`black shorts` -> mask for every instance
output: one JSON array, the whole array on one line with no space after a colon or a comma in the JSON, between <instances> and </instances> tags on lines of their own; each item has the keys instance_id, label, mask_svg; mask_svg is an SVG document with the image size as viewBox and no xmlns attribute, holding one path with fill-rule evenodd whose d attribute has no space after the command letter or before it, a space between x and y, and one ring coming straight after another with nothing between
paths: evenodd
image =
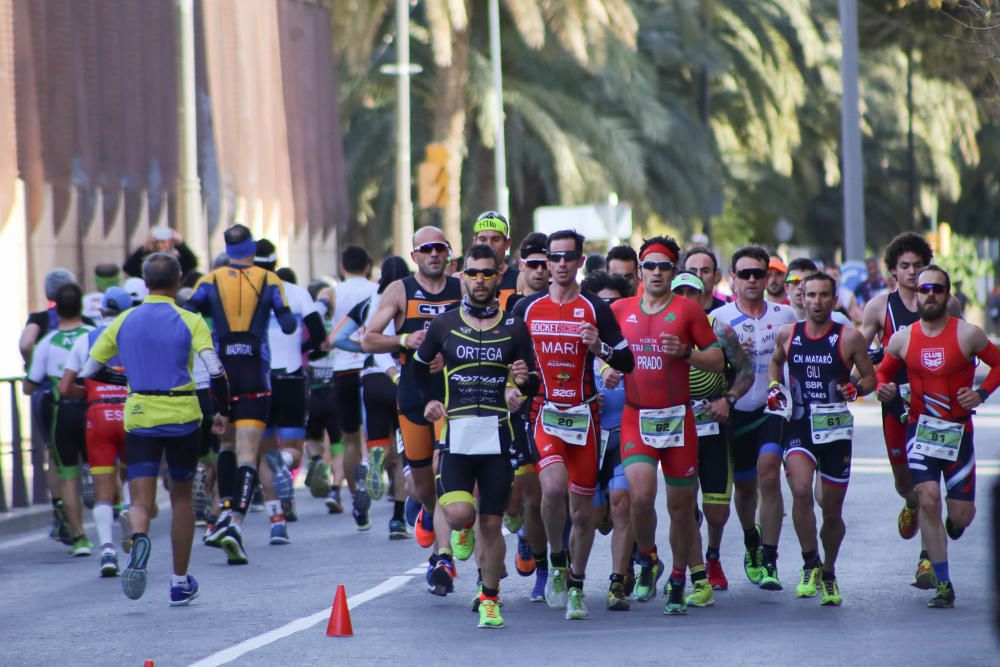
<instances>
[{"instance_id":1,"label":"black shorts","mask_svg":"<svg viewBox=\"0 0 1000 667\"><path fill-rule=\"evenodd\" d=\"M214 401L208 388L196 390L201 411L203 416L199 430L201 440L200 443L199 456L205 456L211 453L218 453L220 449L220 440L218 435L212 432L212 428L215 414Z\"/></svg>"},{"instance_id":2,"label":"black shorts","mask_svg":"<svg viewBox=\"0 0 1000 667\"><path fill-rule=\"evenodd\" d=\"M276 428L280 430L283 438L300 439L305 436L307 395L306 390L306 381L304 372L300 369L292 373L278 372L271 372L271 383L272 391L269 416L267 425L269 429Z\"/></svg>"},{"instance_id":3,"label":"black shorts","mask_svg":"<svg viewBox=\"0 0 1000 667\"><path fill-rule=\"evenodd\" d=\"M623 473L621 456L620 437L620 428L616 428L608 431L602 431L601 437L603 438L605 433L607 433L607 443L604 447L604 456L603 460L598 471L598 486L600 493L605 494L616 487L611 483L615 480L616 469Z\"/></svg>"},{"instance_id":4,"label":"black shorts","mask_svg":"<svg viewBox=\"0 0 1000 667\"><path fill-rule=\"evenodd\" d=\"M502 516L510 498L514 475L514 470L509 455L469 455L451 454L448 450L440 453L437 483L438 503L442 506L458 502L476 503L472 491L478 487L478 513L484 515Z\"/></svg>"},{"instance_id":5,"label":"black shorts","mask_svg":"<svg viewBox=\"0 0 1000 667\"><path fill-rule=\"evenodd\" d=\"M230 387L231 404L229 420L236 426L254 426L262 429L266 426L270 411L271 392L269 370L266 363L257 357L244 357L221 357Z\"/></svg>"},{"instance_id":6,"label":"black shorts","mask_svg":"<svg viewBox=\"0 0 1000 667\"><path fill-rule=\"evenodd\" d=\"M699 479L704 504L729 505L731 501L734 475L734 462L726 425L720 425L719 433L698 437L698 455Z\"/></svg>"},{"instance_id":7,"label":"black shorts","mask_svg":"<svg viewBox=\"0 0 1000 667\"><path fill-rule=\"evenodd\" d=\"M64 400L55 404L53 413L51 443L60 479L75 479L79 473L78 467L81 459L86 461L86 423L87 403L83 401L74 401Z\"/></svg>"},{"instance_id":8,"label":"black shorts","mask_svg":"<svg viewBox=\"0 0 1000 667\"><path fill-rule=\"evenodd\" d=\"M780 456L782 452L782 428L784 421L781 417L765 413L762 408L748 412L733 409L728 423L734 471L733 477L735 481L754 479L757 473L757 461L761 451L772 451Z\"/></svg>"},{"instance_id":9,"label":"black shorts","mask_svg":"<svg viewBox=\"0 0 1000 667\"><path fill-rule=\"evenodd\" d=\"M398 427L398 417L396 405L396 386L386 373L371 373L361 378L363 405L364 424L367 443L367 447L391 447L395 445L395 434Z\"/></svg>"},{"instance_id":10,"label":"black shorts","mask_svg":"<svg viewBox=\"0 0 1000 667\"><path fill-rule=\"evenodd\" d=\"M953 461L925 455L914 450L916 423L909 423L906 428L908 465L914 485L924 482L939 483L943 476L947 492L947 498L953 500L975 501L975 458L973 433L968 422L959 448L957 459Z\"/></svg>"},{"instance_id":11,"label":"black shorts","mask_svg":"<svg viewBox=\"0 0 1000 667\"><path fill-rule=\"evenodd\" d=\"M33 439L37 437L42 444L46 446L50 444L52 434L54 411L54 398L52 392L47 388L48 382L44 386L35 390L30 396L30 407Z\"/></svg>"},{"instance_id":12,"label":"black shorts","mask_svg":"<svg viewBox=\"0 0 1000 667\"><path fill-rule=\"evenodd\" d=\"M833 486L846 487L850 478L852 451L852 443L850 439L833 441L820 444L813 443L810 417L789 421L784 428L784 456L786 460L792 455L797 454L806 456L812 461L824 484Z\"/></svg>"},{"instance_id":13,"label":"black shorts","mask_svg":"<svg viewBox=\"0 0 1000 667\"><path fill-rule=\"evenodd\" d=\"M336 399L336 410L341 431L346 434L357 433L360 429L362 420L361 409L361 386L360 369L355 370L337 371L334 375L334 387Z\"/></svg>"},{"instance_id":14,"label":"black shorts","mask_svg":"<svg viewBox=\"0 0 1000 667\"><path fill-rule=\"evenodd\" d=\"M510 420L514 435L515 469L527 467L535 463L537 459L534 454L534 449L532 445L532 428L530 422L523 417L521 413L511 414Z\"/></svg>"},{"instance_id":15,"label":"black shorts","mask_svg":"<svg viewBox=\"0 0 1000 667\"><path fill-rule=\"evenodd\" d=\"M335 394L333 384L319 385L311 387L307 403L306 438L310 440L322 440L324 432L328 435L330 443L340 442L342 438L335 407Z\"/></svg>"},{"instance_id":16,"label":"black shorts","mask_svg":"<svg viewBox=\"0 0 1000 667\"><path fill-rule=\"evenodd\" d=\"M187 434L167 437L145 436L126 432L125 443L128 476L129 480L145 477L157 477L161 461L165 455L169 476L174 482L190 482L194 477L198 462L201 437L199 430L196 429Z\"/></svg>"}]
</instances>

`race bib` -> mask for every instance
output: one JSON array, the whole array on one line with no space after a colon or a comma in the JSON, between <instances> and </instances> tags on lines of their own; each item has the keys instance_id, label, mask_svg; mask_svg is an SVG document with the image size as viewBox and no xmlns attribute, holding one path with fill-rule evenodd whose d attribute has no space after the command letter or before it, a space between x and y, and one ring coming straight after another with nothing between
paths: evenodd
<instances>
[{"instance_id":1,"label":"race bib","mask_svg":"<svg viewBox=\"0 0 1000 667\"><path fill-rule=\"evenodd\" d=\"M813 444L824 444L839 440L851 440L853 435L853 417L845 402L828 404L811 404L810 413L812 440Z\"/></svg>"},{"instance_id":2,"label":"race bib","mask_svg":"<svg viewBox=\"0 0 1000 667\"><path fill-rule=\"evenodd\" d=\"M498 455L502 452L499 435L499 421L497 416L488 416L484 417L465 417L447 420L447 439L449 451L453 454L468 455Z\"/></svg>"},{"instance_id":3,"label":"race bib","mask_svg":"<svg viewBox=\"0 0 1000 667\"><path fill-rule=\"evenodd\" d=\"M405 452L405 448L402 436L401 430L397 429L395 432L396 446L396 450L397 454L402 454Z\"/></svg>"},{"instance_id":4,"label":"race bib","mask_svg":"<svg viewBox=\"0 0 1000 667\"><path fill-rule=\"evenodd\" d=\"M952 461L957 460L963 436L964 428L963 424L934 418L924 414L919 417L912 451L931 457Z\"/></svg>"},{"instance_id":5,"label":"race bib","mask_svg":"<svg viewBox=\"0 0 1000 667\"><path fill-rule=\"evenodd\" d=\"M911 388L910 383L903 383L898 385L897 390L899 398L907 405L911 404L910 403L911 393Z\"/></svg>"},{"instance_id":6,"label":"race bib","mask_svg":"<svg viewBox=\"0 0 1000 667\"><path fill-rule=\"evenodd\" d=\"M604 459L606 454L611 432L601 429L601 434L600 451L598 465L598 470L602 470Z\"/></svg>"},{"instance_id":7,"label":"race bib","mask_svg":"<svg viewBox=\"0 0 1000 667\"><path fill-rule=\"evenodd\" d=\"M699 437L717 435L720 431L718 422L714 421L711 416L709 409L709 401L706 399L697 399L690 402L695 420L697 435Z\"/></svg>"},{"instance_id":8,"label":"race bib","mask_svg":"<svg viewBox=\"0 0 1000 667\"><path fill-rule=\"evenodd\" d=\"M684 446L684 422L686 410L685 404L668 408L639 410L640 430L640 437L645 445L659 449Z\"/></svg>"},{"instance_id":9,"label":"race bib","mask_svg":"<svg viewBox=\"0 0 1000 667\"><path fill-rule=\"evenodd\" d=\"M585 445L591 421L591 410L589 404L584 404L567 408L560 408L547 401L543 406L540 414L543 431L549 435L559 438L568 444L581 446Z\"/></svg>"}]
</instances>

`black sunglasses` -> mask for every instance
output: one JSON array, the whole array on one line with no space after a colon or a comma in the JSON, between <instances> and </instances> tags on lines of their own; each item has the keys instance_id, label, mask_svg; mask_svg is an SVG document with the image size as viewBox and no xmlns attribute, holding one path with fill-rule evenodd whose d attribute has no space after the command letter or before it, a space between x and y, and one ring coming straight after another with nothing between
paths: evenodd
<instances>
[{"instance_id":1,"label":"black sunglasses","mask_svg":"<svg viewBox=\"0 0 1000 667\"><path fill-rule=\"evenodd\" d=\"M752 278L758 280L763 279L767 274L766 270L758 268L749 268L747 269L743 269L736 272L737 277L743 280L748 280Z\"/></svg>"},{"instance_id":2,"label":"black sunglasses","mask_svg":"<svg viewBox=\"0 0 1000 667\"><path fill-rule=\"evenodd\" d=\"M565 260L567 262L571 262L579 260L581 256L581 253L575 250L571 250L567 251L556 251L547 253L547 260L554 263L558 264L561 260Z\"/></svg>"},{"instance_id":3,"label":"black sunglasses","mask_svg":"<svg viewBox=\"0 0 1000 667\"><path fill-rule=\"evenodd\" d=\"M547 260L543 259L533 259L531 260L523 260L525 265L527 269L534 270L542 269L547 267Z\"/></svg>"},{"instance_id":4,"label":"black sunglasses","mask_svg":"<svg viewBox=\"0 0 1000 667\"><path fill-rule=\"evenodd\" d=\"M945 285L936 283L924 283L917 286L917 291L921 294L931 294L932 292L936 295L941 295L947 292L947 288Z\"/></svg>"},{"instance_id":5,"label":"black sunglasses","mask_svg":"<svg viewBox=\"0 0 1000 667\"><path fill-rule=\"evenodd\" d=\"M487 280L494 278L498 275L498 270L490 268L477 269L473 268L467 268L463 270L463 274L471 280L476 280L481 277Z\"/></svg>"},{"instance_id":6,"label":"black sunglasses","mask_svg":"<svg viewBox=\"0 0 1000 667\"><path fill-rule=\"evenodd\" d=\"M640 265L643 270L648 271L653 271L658 269L662 272L667 272L672 270L676 267L675 263L666 260L662 261L645 260Z\"/></svg>"},{"instance_id":7,"label":"black sunglasses","mask_svg":"<svg viewBox=\"0 0 1000 667\"><path fill-rule=\"evenodd\" d=\"M450 247L447 243L441 242L429 242L420 245L415 248L415 251L424 254L429 254L433 252L445 253L450 251Z\"/></svg>"}]
</instances>

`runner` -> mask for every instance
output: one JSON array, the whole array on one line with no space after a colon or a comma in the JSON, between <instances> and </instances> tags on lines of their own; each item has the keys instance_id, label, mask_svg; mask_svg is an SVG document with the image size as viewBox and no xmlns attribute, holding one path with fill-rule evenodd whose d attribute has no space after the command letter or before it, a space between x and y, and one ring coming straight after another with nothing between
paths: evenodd
<instances>
[{"instance_id":1,"label":"runner","mask_svg":"<svg viewBox=\"0 0 1000 667\"><path fill-rule=\"evenodd\" d=\"M786 288L785 279L789 268L784 263L781 258L775 255L771 255L769 260L767 273L766 292L765 296L766 300L770 302L789 305L789 298L786 292Z\"/></svg>"},{"instance_id":2,"label":"runner","mask_svg":"<svg viewBox=\"0 0 1000 667\"><path fill-rule=\"evenodd\" d=\"M633 596L644 603L655 597L657 583L664 570L655 542L657 481L656 474L659 463L667 486L667 507L670 518L669 536L673 563L665 592L667 598L664 614L686 614L685 575L688 564L701 575L695 588L708 587L700 553L689 563L697 526L695 522L698 470L698 444L689 391L689 369L692 365L707 372L720 373L724 367L724 357L706 316L698 303L673 294L670 289L681 249L673 238L657 236L643 242L639 252L643 296L618 301L611 307L636 360L635 369L625 377L626 404L621 417L621 454L630 497L632 528L639 551L640 569Z\"/></svg>"},{"instance_id":3,"label":"runner","mask_svg":"<svg viewBox=\"0 0 1000 667\"><path fill-rule=\"evenodd\" d=\"M917 279L921 271L933 261L933 252L928 242L920 234L905 232L894 237L885 249L884 262L897 287L894 292L872 295L865 307L860 330L870 347L878 339L877 348L872 352L875 365L881 361L884 349L895 332L903 330L919 320L917 291ZM907 460L905 426L909 385L906 375L906 368L901 368L894 382L900 389L895 398L882 404L883 433L896 490L904 502L897 521L900 536L904 539L913 539L919 528L917 513L918 501ZM934 576L926 546L922 544L915 575L914 586L929 590L935 587ZM951 299L948 303L952 316L961 312L957 301ZM879 277L877 263L872 267L869 261L869 276Z\"/></svg>"},{"instance_id":4,"label":"runner","mask_svg":"<svg viewBox=\"0 0 1000 667\"><path fill-rule=\"evenodd\" d=\"M219 356L231 384L230 398L232 405L215 405L219 411L231 413L235 434L235 451L222 447L218 461L218 483L223 505L221 514L213 532L204 539L208 545L223 547L230 565L247 564L248 560L242 541L242 526L256 487L261 438L270 412L271 393L270 378L270 354L267 337L271 311L276 316L283 333L292 333L298 325L287 304L280 279L273 273L253 265L257 245L246 226L236 224L223 233L230 265L213 271L201 279L185 308L210 317Z\"/></svg>"},{"instance_id":5,"label":"runner","mask_svg":"<svg viewBox=\"0 0 1000 667\"><path fill-rule=\"evenodd\" d=\"M819 270L815 262L807 258L797 258L789 262L785 281L788 303L793 308L799 322L807 320L807 307L804 302L803 281L811 275L816 274ZM830 319L834 322L852 328L853 324L848 317L836 309L837 302L835 299L834 306Z\"/></svg>"},{"instance_id":6,"label":"runner","mask_svg":"<svg viewBox=\"0 0 1000 667\"><path fill-rule=\"evenodd\" d=\"M548 237L546 249L552 283L547 290L519 300L513 311L528 324L544 390L535 400L538 413L534 427L534 439L539 458L538 468L542 491L542 516L550 549L550 570L545 593L546 601L552 609L566 609L567 620L587 619L589 615L583 592L584 576L594 537L593 496L596 492L599 427L593 376L593 358L598 357L620 372L632 372L634 359L609 307L595 295L581 290L575 279L582 260L584 236L570 230L560 230ZM563 537L568 496L572 525L567 553Z\"/></svg>"},{"instance_id":7,"label":"runner","mask_svg":"<svg viewBox=\"0 0 1000 667\"><path fill-rule=\"evenodd\" d=\"M538 382L529 335L524 322L501 311L497 297L500 260L495 251L488 245L473 245L465 256L463 276L466 294L461 306L434 319L414 357L417 385L426 404L424 417L431 423L446 418L439 462L438 489L440 512L454 531L471 529L478 519L479 546L477 554L482 582L479 607L479 628L499 628L504 626L498 598L506 545L501 532L503 510L507 503L513 478L512 459L514 453L513 434L508 411L516 411L527 396L537 391ZM429 364L438 354L443 354L447 397L442 403L431 391Z\"/></svg>"},{"instance_id":8,"label":"runner","mask_svg":"<svg viewBox=\"0 0 1000 667\"><path fill-rule=\"evenodd\" d=\"M182 310L173 302L181 283L181 265L175 256L155 252L142 263L142 275L150 292L142 306L130 309L111 323L94 344L80 377L98 379L109 361L118 356L128 378L128 397L125 403L125 452L132 505L129 514L132 530L132 549L122 579L122 589L130 600L138 600L146 590L146 570L151 549L148 533L151 509L156 500L156 485L161 460L165 458L170 479L171 541L173 552L173 575L170 588L170 606L187 605L198 596L198 582L187 572L194 535L194 515L191 505L191 485L198 462L201 417L191 366L195 354L203 359L212 377L212 392L222 413L217 417L222 427L229 402L229 387L207 326L200 316Z\"/></svg>"},{"instance_id":9,"label":"runner","mask_svg":"<svg viewBox=\"0 0 1000 667\"><path fill-rule=\"evenodd\" d=\"M423 342L427 328L435 317L458 306L461 299L461 286L458 278L445 276L444 271L450 252L450 247L442 231L435 227L423 227L414 234L411 258L418 267L417 274L392 283L387 287L362 339L362 347L367 353L400 352L401 370L397 393L400 426L406 459L410 467L413 494L423 506L415 528L416 541L424 548L434 545L435 549L429 558L427 578L429 588L440 595L453 591L455 573L449 528L443 514L433 512L437 501L432 463L434 459L434 445L438 438L440 425L425 418L424 407L413 374L413 352ZM431 395L443 400L445 390L443 376L437 375L432 381ZM394 325L395 334L384 333L391 321ZM432 371L440 370L435 363L431 363Z\"/></svg>"},{"instance_id":10,"label":"runner","mask_svg":"<svg viewBox=\"0 0 1000 667\"><path fill-rule=\"evenodd\" d=\"M328 510L332 514L343 512L339 486L333 488L331 484L331 466L325 459L325 453L332 460L338 447L341 460L343 455L342 435L337 414L334 387L334 359L332 345L321 345L320 349L309 355L307 373L309 385L307 413L305 447L309 458L304 483L314 498L325 498ZM333 314L333 304L336 299L334 290L321 280L309 284L308 292L324 312L323 322L328 340L334 329Z\"/></svg>"},{"instance_id":11,"label":"runner","mask_svg":"<svg viewBox=\"0 0 1000 667\"><path fill-rule=\"evenodd\" d=\"M608 274L622 276L629 284L629 293L621 296L634 296L639 285L638 270L639 261L636 252L630 245L618 245L610 249L606 256L606 265Z\"/></svg>"},{"instance_id":12,"label":"runner","mask_svg":"<svg viewBox=\"0 0 1000 667\"><path fill-rule=\"evenodd\" d=\"M1000 350L989 341L982 329L948 314L951 284L949 274L933 263L920 271L917 283L919 322L893 335L887 347L885 360L878 370L878 397L884 404L898 395L897 372L905 366L911 386L910 406L906 429L908 463L919 501L919 522L935 576L936 592L927 605L931 608L950 608L954 607L955 593L949 574L946 536L957 541L975 516L975 460L972 413L1000 384ZM976 357L991 367L989 373L979 388L973 389ZM947 518L942 524L941 477L947 488Z\"/></svg>"},{"instance_id":13,"label":"runner","mask_svg":"<svg viewBox=\"0 0 1000 667\"><path fill-rule=\"evenodd\" d=\"M826 273L813 273L796 285L792 300L802 300L807 316L805 320L781 327L769 368L769 407L775 410L790 409L790 422L784 426L783 440L786 475L793 499L793 523L801 547L804 564L796 594L800 598L815 597L821 588L821 605L838 607L843 602L835 574L835 564L846 530L843 518L843 506L850 475L853 429L853 418L846 404L874 390L876 379L861 333L830 317L837 302L836 282ZM819 555L814 507L814 472L818 474L824 486L819 502L824 517L820 535L823 545L823 559ZM787 390L783 385L786 364L790 386ZM850 370L856 366L861 378L850 377ZM789 278L794 270L794 260L789 267Z\"/></svg>"},{"instance_id":14,"label":"runner","mask_svg":"<svg viewBox=\"0 0 1000 667\"><path fill-rule=\"evenodd\" d=\"M721 275L715 253L706 247L702 246L695 246L686 251L685 257L684 268L697 276L704 286L699 292L697 300L707 314L727 303L714 292L721 279Z\"/></svg>"},{"instance_id":15,"label":"runner","mask_svg":"<svg viewBox=\"0 0 1000 667\"><path fill-rule=\"evenodd\" d=\"M521 285L520 272L516 266L509 267L504 260L511 245L509 224L505 216L495 211L487 211L480 214L473 225L473 244L482 245L489 245L496 253L500 259L500 279L498 285L498 297L501 310L509 310L508 299L517 292Z\"/></svg>"},{"instance_id":16,"label":"runner","mask_svg":"<svg viewBox=\"0 0 1000 667\"><path fill-rule=\"evenodd\" d=\"M749 356L754 369L755 378L750 390L736 401L730 414L729 431L734 460L735 505L744 533L744 569L749 580L767 590L781 590L776 567L778 541L783 513L783 502L780 483L782 418L765 413L768 391L767 369L775 347L776 333L781 326L796 322L795 313L789 306L766 302L764 298L764 286L770 259L766 250L759 246L749 245L738 249L733 255L731 263L736 300L711 312L716 319L732 327ZM758 493L758 477L760 493L760 525L755 524Z\"/></svg>"},{"instance_id":17,"label":"runner","mask_svg":"<svg viewBox=\"0 0 1000 667\"><path fill-rule=\"evenodd\" d=\"M728 590L728 581L720 561L720 551L723 532L730 515L733 483L733 458L727 425L732 407L750 388L754 381L754 371L748 357L733 329L709 314L709 322L722 349L727 363L727 373L710 373L692 366L689 373L691 401L698 437L698 464L703 516L707 524L708 546L705 552L705 569L711 590ZM708 293L698 276L687 271L678 273L671 284L671 292L696 301L704 308L704 295ZM712 603L711 592L696 583L702 579L698 571L691 569L693 590L686 600L690 606L706 606ZM700 530L696 531L690 562L697 563L702 544Z\"/></svg>"},{"instance_id":18,"label":"runner","mask_svg":"<svg viewBox=\"0 0 1000 667\"><path fill-rule=\"evenodd\" d=\"M94 274L96 290L83 296L83 315L96 321L102 317L103 296L107 290L120 285L120 270L117 264L111 263L101 263L95 266Z\"/></svg>"}]
</instances>

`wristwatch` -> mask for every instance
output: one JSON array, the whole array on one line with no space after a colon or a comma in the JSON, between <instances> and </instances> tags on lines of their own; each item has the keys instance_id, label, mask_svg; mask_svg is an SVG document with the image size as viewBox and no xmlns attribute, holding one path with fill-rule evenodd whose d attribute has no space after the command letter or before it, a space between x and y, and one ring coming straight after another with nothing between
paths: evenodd
<instances>
[{"instance_id":1,"label":"wristwatch","mask_svg":"<svg viewBox=\"0 0 1000 667\"><path fill-rule=\"evenodd\" d=\"M974 390L980 396L982 404L986 402L990 395L986 390L981 387Z\"/></svg>"},{"instance_id":2,"label":"wristwatch","mask_svg":"<svg viewBox=\"0 0 1000 667\"><path fill-rule=\"evenodd\" d=\"M724 397L729 405L730 409L733 409L738 399L731 394L725 393Z\"/></svg>"}]
</instances>

